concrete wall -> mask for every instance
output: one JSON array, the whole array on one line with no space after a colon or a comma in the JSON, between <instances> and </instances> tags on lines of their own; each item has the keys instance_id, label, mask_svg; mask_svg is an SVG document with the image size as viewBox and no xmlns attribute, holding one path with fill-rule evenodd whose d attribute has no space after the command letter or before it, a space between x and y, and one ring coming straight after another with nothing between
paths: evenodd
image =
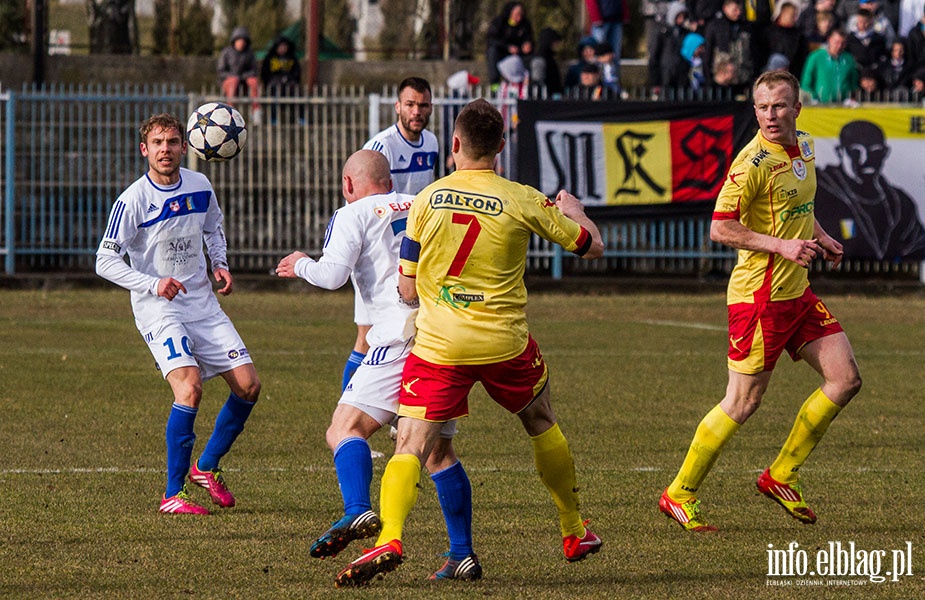
<instances>
[{"instance_id":1,"label":"concrete wall","mask_svg":"<svg viewBox=\"0 0 925 600\"><path fill-rule=\"evenodd\" d=\"M218 87L215 73L216 57L165 57L110 55L55 55L46 58L46 83L81 84L134 83L143 84L176 83L193 92L204 90L216 91ZM486 73L484 61L378 61L333 60L321 62L319 68L319 83L333 85L359 85L375 91L386 84L396 84L404 77L411 75L423 76L435 86L442 85L450 74L465 68L485 81ZM30 55L12 54L0 54L0 86L15 89L32 81L32 59ZM623 70L625 87L645 85L645 66L624 63Z\"/></svg>"}]
</instances>

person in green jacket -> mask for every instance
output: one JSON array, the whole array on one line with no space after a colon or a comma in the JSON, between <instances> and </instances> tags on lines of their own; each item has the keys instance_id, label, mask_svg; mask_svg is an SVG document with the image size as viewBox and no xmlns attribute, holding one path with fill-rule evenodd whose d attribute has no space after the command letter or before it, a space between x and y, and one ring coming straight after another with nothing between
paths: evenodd
<instances>
[{"instance_id":1,"label":"person in green jacket","mask_svg":"<svg viewBox=\"0 0 925 600\"><path fill-rule=\"evenodd\" d=\"M843 30L834 29L828 34L826 45L812 52L808 57L803 70L801 80L801 87L809 93L814 101L821 103L839 102L849 98L851 93L859 87L859 71L856 63L851 54L845 51L847 36Z\"/></svg>"}]
</instances>

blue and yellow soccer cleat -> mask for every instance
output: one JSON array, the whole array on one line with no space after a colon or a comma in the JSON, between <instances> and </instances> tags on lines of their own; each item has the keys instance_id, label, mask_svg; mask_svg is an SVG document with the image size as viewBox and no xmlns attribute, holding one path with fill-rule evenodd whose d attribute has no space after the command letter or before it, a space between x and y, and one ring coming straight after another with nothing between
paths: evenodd
<instances>
[{"instance_id":1,"label":"blue and yellow soccer cleat","mask_svg":"<svg viewBox=\"0 0 925 600\"><path fill-rule=\"evenodd\" d=\"M339 573L335 580L335 587L360 586L364 585L377 576L393 571L402 563L402 542L396 539L387 543L365 551L363 555L349 564Z\"/></svg>"},{"instance_id":2,"label":"blue and yellow soccer cleat","mask_svg":"<svg viewBox=\"0 0 925 600\"><path fill-rule=\"evenodd\" d=\"M700 512L700 501L693 498L681 503L675 502L669 497L666 489L661 496L659 503L659 510L667 516L677 522L683 528L688 531L699 532L710 532L718 530L715 526L709 525L702 519Z\"/></svg>"},{"instance_id":3,"label":"blue and yellow soccer cleat","mask_svg":"<svg viewBox=\"0 0 925 600\"><path fill-rule=\"evenodd\" d=\"M770 476L769 469L766 469L757 480L756 484L759 491L779 504L794 518L805 524L812 524L816 522L817 518L815 514L808 506L803 497L802 488L799 482L789 484L778 482Z\"/></svg>"},{"instance_id":4,"label":"blue and yellow soccer cleat","mask_svg":"<svg viewBox=\"0 0 925 600\"><path fill-rule=\"evenodd\" d=\"M448 557L442 568L430 576L429 580L459 579L457 580L477 580L482 578L482 568L476 555L473 553L460 560L456 560Z\"/></svg>"},{"instance_id":5,"label":"blue and yellow soccer cleat","mask_svg":"<svg viewBox=\"0 0 925 600\"><path fill-rule=\"evenodd\" d=\"M321 536L313 543L310 549L310 556L317 558L334 557L348 546L352 540L368 538L378 534L382 527L380 518L371 510L360 514L346 515L336 522Z\"/></svg>"}]
</instances>

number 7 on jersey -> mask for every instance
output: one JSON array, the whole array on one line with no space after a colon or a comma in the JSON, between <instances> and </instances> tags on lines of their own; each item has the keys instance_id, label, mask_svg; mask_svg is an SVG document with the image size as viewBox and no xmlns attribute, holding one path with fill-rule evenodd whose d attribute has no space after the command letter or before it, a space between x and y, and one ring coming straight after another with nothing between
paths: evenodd
<instances>
[{"instance_id":1,"label":"number 7 on jersey","mask_svg":"<svg viewBox=\"0 0 925 600\"><path fill-rule=\"evenodd\" d=\"M447 273L448 276L458 277L461 273L471 253L477 238L481 231L481 226L476 216L471 214L453 213L451 221L455 224L466 225L467 229L465 234L455 256Z\"/></svg>"}]
</instances>

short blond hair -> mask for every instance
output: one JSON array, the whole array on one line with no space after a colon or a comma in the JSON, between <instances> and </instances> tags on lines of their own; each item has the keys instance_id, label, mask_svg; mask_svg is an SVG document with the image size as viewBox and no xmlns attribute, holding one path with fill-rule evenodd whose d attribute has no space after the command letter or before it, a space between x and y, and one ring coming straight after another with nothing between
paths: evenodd
<instances>
[{"instance_id":1,"label":"short blond hair","mask_svg":"<svg viewBox=\"0 0 925 600\"><path fill-rule=\"evenodd\" d=\"M784 70L774 70L762 73L755 82L752 90L753 96L759 87L764 85L770 88L782 84L789 86L792 92L793 100L796 103L800 98L800 84L798 79L788 71Z\"/></svg>"}]
</instances>

